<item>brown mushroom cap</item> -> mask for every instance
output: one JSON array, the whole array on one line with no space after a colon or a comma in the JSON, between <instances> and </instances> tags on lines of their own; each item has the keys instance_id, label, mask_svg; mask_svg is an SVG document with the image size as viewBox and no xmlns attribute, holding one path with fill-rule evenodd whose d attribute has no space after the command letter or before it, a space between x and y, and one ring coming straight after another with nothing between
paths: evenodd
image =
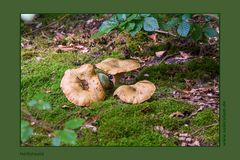
<instances>
[{"instance_id":1,"label":"brown mushroom cap","mask_svg":"<svg viewBox=\"0 0 240 160\"><path fill-rule=\"evenodd\" d=\"M127 72L138 69L139 67L140 69L140 65L136 60L132 60L126 59L128 60L122 60L114 58L110 58L106 59L99 63L95 65L96 67L102 70L108 74L113 75L117 75L115 74Z\"/></svg>"},{"instance_id":2,"label":"brown mushroom cap","mask_svg":"<svg viewBox=\"0 0 240 160\"><path fill-rule=\"evenodd\" d=\"M116 95L123 101L127 103L129 103L136 104L141 103L149 99L154 93L156 89L155 85L151 82L146 80L142 80L133 85L125 85L121 86L115 90L114 95L113 93L114 97Z\"/></svg>"},{"instance_id":3,"label":"brown mushroom cap","mask_svg":"<svg viewBox=\"0 0 240 160\"><path fill-rule=\"evenodd\" d=\"M93 65L89 64L85 64L80 67L81 68L73 69L66 70L60 85L64 93L68 100L76 105L81 106L89 106L91 103L102 100L105 98L105 93L103 88L94 70L94 69Z\"/></svg>"}]
</instances>

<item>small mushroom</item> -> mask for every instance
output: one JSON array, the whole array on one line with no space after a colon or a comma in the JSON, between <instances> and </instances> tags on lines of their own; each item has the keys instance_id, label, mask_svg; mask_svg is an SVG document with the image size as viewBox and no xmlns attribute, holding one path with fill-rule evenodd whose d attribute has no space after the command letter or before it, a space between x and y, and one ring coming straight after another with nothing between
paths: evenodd
<instances>
[{"instance_id":1,"label":"small mushroom","mask_svg":"<svg viewBox=\"0 0 240 160\"><path fill-rule=\"evenodd\" d=\"M156 89L155 85L151 82L146 80L142 80L133 85L123 85L116 89L113 95L115 96L116 95L123 101L127 103L138 104L143 102L151 98L151 97L154 93Z\"/></svg>"},{"instance_id":2,"label":"small mushroom","mask_svg":"<svg viewBox=\"0 0 240 160\"><path fill-rule=\"evenodd\" d=\"M98 75L95 73L94 66L90 64L85 64L80 67L76 69L70 69L66 71L61 81L60 85L64 93L68 100L76 105L81 106L89 106L91 103L102 100L105 98L105 94L104 89L101 84L99 80Z\"/></svg>"},{"instance_id":3,"label":"small mushroom","mask_svg":"<svg viewBox=\"0 0 240 160\"><path fill-rule=\"evenodd\" d=\"M95 65L97 68L102 70L106 73L114 76L114 85L117 86L119 85L119 83L121 75L127 72L135 70L139 68L140 68L140 64L135 60L129 60L131 59L123 60L122 60L114 58L108 58L99 63Z\"/></svg>"}]
</instances>

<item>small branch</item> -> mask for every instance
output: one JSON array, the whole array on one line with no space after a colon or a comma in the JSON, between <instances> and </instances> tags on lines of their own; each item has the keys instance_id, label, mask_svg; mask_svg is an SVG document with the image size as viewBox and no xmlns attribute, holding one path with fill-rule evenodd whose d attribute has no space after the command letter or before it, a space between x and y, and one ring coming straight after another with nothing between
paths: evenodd
<instances>
[{"instance_id":1,"label":"small branch","mask_svg":"<svg viewBox=\"0 0 240 160\"><path fill-rule=\"evenodd\" d=\"M70 113L67 115L62 119L58 122L57 121L56 126L62 126L62 124L60 123L62 123L66 120L70 118L70 117L74 115L78 115L81 114L82 111L76 111L78 112Z\"/></svg>"},{"instance_id":2,"label":"small branch","mask_svg":"<svg viewBox=\"0 0 240 160\"><path fill-rule=\"evenodd\" d=\"M170 58L175 56L179 54L180 53L173 53L175 54L171 54L167 55L164 57L163 58L159 63L159 64Z\"/></svg>"},{"instance_id":3,"label":"small branch","mask_svg":"<svg viewBox=\"0 0 240 160\"><path fill-rule=\"evenodd\" d=\"M53 128L49 126L49 124L43 121L38 120L32 116L30 112L23 108L21 108L21 112L27 116L24 117L30 121L30 122L34 122L35 124L39 124L42 128L48 132L52 132L55 130Z\"/></svg>"},{"instance_id":4,"label":"small branch","mask_svg":"<svg viewBox=\"0 0 240 160\"><path fill-rule=\"evenodd\" d=\"M204 130L213 126L219 125L219 123L214 123L210 125L208 125L198 129L194 132L191 134L193 135L199 132L200 131Z\"/></svg>"},{"instance_id":5,"label":"small branch","mask_svg":"<svg viewBox=\"0 0 240 160\"><path fill-rule=\"evenodd\" d=\"M155 30L155 32L169 35L176 37L178 36L174 34L173 33L161 30Z\"/></svg>"},{"instance_id":6,"label":"small branch","mask_svg":"<svg viewBox=\"0 0 240 160\"><path fill-rule=\"evenodd\" d=\"M48 24L48 25L38 28L30 32L23 34L23 36L25 36L33 33L38 31L49 27L64 19L66 17L70 15L68 14L67 14L63 16L57 20L53 22Z\"/></svg>"}]
</instances>

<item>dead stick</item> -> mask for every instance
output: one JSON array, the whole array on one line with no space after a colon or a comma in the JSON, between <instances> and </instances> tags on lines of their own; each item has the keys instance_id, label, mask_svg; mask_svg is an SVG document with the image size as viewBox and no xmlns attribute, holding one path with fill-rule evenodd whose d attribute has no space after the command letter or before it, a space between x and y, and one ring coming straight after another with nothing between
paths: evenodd
<instances>
[{"instance_id":1,"label":"dead stick","mask_svg":"<svg viewBox=\"0 0 240 160\"><path fill-rule=\"evenodd\" d=\"M159 63L161 63L170 58L175 56L179 54L180 53L173 53L175 54L170 54L165 56Z\"/></svg>"},{"instance_id":2,"label":"dead stick","mask_svg":"<svg viewBox=\"0 0 240 160\"><path fill-rule=\"evenodd\" d=\"M170 32L165 31L161 30L155 30L155 32L169 35L176 37L178 37L176 35Z\"/></svg>"},{"instance_id":3,"label":"dead stick","mask_svg":"<svg viewBox=\"0 0 240 160\"><path fill-rule=\"evenodd\" d=\"M25 36L38 31L49 27L53 25L62 20L70 14L67 14L63 16L57 20L47 25L36 29L30 32L23 34L23 36Z\"/></svg>"},{"instance_id":4,"label":"dead stick","mask_svg":"<svg viewBox=\"0 0 240 160\"><path fill-rule=\"evenodd\" d=\"M43 121L38 120L32 116L30 112L29 112L23 108L21 108L21 112L27 116L29 117L25 117L32 122L33 122L40 125L42 128L48 132L53 132L54 129L51 127L49 127L49 124Z\"/></svg>"},{"instance_id":5,"label":"dead stick","mask_svg":"<svg viewBox=\"0 0 240 160\"><path fill-rule=\"evenodd\" d=\"M214 126L218 125L220 123L214 123L210 125L208 125L198 129L194 132L191 134L193 135L199 132L200 131L211 127Z\"/></svg>"}]
</instances>

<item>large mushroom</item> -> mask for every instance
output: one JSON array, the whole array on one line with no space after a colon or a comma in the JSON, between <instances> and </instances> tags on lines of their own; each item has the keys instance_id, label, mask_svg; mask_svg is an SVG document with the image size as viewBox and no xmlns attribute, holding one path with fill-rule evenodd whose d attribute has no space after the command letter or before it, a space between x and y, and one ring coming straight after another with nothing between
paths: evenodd
<instances>
[{"instance_id":1,"label":"large mushroom","mask_svg":"<svg viewBox=\"0 0 240 160\"><path fill-rule=\"evenodd\" d=\"M127 103L138 104L143 102L151 98L151 97L154 93L156 89L155 85L151 82L146 80L142 80L133 85L123 85L116 89L113 95L115 96L117 95L122 101Z\"/></svg>"},{"instance_id":2,"label":"large mushroom","mask_svg":"<svg viewBox=\"0 0 240 160\"><path fill-rule=\"evenodd\" d=\"M126 59L128 60L122 60L114 58L108 58L99 63L95 65L97 68L102 70L106 73L114 76L114 85L117 86L119 85L121 75L127 72L135 70L139 68L140 68L140 64L135 60Z\"/></svg>"},{"instance_id":3,"label":"large mushroom","mask_svg":"<svg viewBox=\"0 0 240 160\"><path fill-rule=\"evenodd\" d=\"M89 106L91 103L102 100L105 98L105 94L104 89L101 84L99 80L98 75L95 73L94 66L90 64L85 64L80 67L76 69L70 69L66 71L61 81L60 85L64 93L68 100L76 105L81 106Z\"/></svg>"}]
</instances>

